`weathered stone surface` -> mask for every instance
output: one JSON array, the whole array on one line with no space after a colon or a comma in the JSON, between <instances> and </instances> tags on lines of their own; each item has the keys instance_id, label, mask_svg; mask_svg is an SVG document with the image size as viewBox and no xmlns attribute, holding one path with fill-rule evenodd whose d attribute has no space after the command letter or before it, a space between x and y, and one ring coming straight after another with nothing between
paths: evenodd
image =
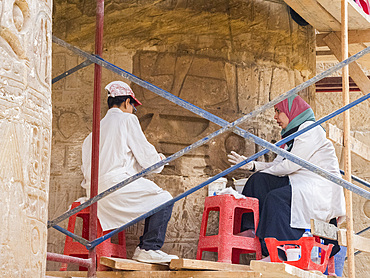
<instances>
[{"instance_id":1,"label":"weathered stone surface","mask_svg":"<svg viewBox=\"0 0 370 278\"><path fill-rule=\"evenodd\" d=\"M0 1L0 8L0 66L0 128L1 132L0 141L0 224L1 228L0 239L0 277L43 277L46 265L46 255L47 231L46 227L50 169L51 117L51 21L52 1Z\"/></svg>"},{"instance_id":2,"label":"weathered stone surface","mask_svg":"<svg viewBox=\"0 0 370 278\"><path fill-rule=\"evenodd\" d=\"M298 27L290 17L284 1L223 1L157 1L106 1L104 57L109 61L153 84L228 121L233 121L267 102L279 94L314 75L315 71L314 48L314 30L310 27ZM93 84L92 65L53 85L53 146L51 188L49 219L64 212L72 202L83 194L80 185L82 177L78 164L81 144L91 130ZM161 152L168 156L219 129L216 125L132 83L136 95L143 104L138 110L138 116L147 138ZM166 166L160 175L152 176L156 183L175 196L229 167L226 155L232 150L248 156L260 150L258 146L230 132L226 132ZM172 218L169 224L164 249L185 258L195 258L206 189L202 189L175 204ZM86 50L92 50L95 21L92 4L64 1L57 1L54 13L54 34ZM276 141L280 137L279 130L273 123L273 109L241 125L244 129L268 141ZM59 47L54 48L54 65L56 75L81 62ZM129 258L133 252L144 227L140 224L129 228L126 232ZM48 251L62 253L65 236L50 229ZM120 77L103 69L103 85ZM238 178L250 175L244 171L235 171L228 176L230 186L232 177ZM102 93L102 117L106 111L106 96ZM312 91L307 90L305 99L313 100ZM271 161L274 155L266 154L261 160ZM49 263L48 269L57 269L59 264ZM210 226L215 230L215 222ZM66 227L66 220L61 226Z\"/></svg>"}]
</instances>

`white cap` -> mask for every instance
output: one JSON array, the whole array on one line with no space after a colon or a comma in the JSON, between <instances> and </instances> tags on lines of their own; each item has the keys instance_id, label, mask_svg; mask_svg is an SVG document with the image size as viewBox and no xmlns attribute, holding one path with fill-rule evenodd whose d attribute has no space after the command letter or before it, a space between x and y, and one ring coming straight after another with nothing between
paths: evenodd
<instances>
[{"instance_id":1,"label":"white cap","mask_svg":"<svg viewBox=\"0 0 370 278\"><path fill-rule=\"evenodd\" d=\"M107 91L108 95L108 97L126 96L130 96L134 99L135 103L134 106L142 105L142 103L136 99L134 92L132 90L129 85L124 82L120 81L114 81L106 85L105 90Z\"/></svg>"}]
</instances>

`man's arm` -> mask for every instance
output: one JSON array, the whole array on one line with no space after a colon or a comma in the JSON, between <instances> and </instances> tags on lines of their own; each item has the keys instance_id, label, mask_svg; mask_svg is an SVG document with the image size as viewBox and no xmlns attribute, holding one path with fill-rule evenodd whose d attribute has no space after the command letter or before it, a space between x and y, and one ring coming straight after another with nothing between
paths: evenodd
<instances>
[{"instance_id":1,"label":"man's arm","mask_svg":"<svg viewBox=\"0 0 370 278\"><path fill-rule=\"evenodd\" d=\"M130 115L128 119L127 126L127 139L128 145L132 151L136 159L142 168L147 168L152 165L162 160L160 156L153 145L148 142L140 126L138 118L134 115ZM163 166L153 171L156 173L160 173L163 169Z\"/></svg>"}]
</instances>

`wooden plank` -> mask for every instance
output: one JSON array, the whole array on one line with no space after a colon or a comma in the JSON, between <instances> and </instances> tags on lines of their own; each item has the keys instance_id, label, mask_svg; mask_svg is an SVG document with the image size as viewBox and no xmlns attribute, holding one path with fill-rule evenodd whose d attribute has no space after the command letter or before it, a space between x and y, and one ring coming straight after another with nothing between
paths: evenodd
<instances>
[{"instance_id":1,"label":"wooden plank","mask_svg":"<svg viewBox=\"0 0 370 278\"><path fill-rule=\"evenodd\" d=\"M139 262L134 260L117 258L105 257L101 257L100 262L102 264L109 267L114 269L125 270L137 270L152 271L169 270L169 266L167 265L156 264L144 263Z\"/></svg>"},{"instance_id":2,"label":"wooden plank","mask_svg":"<svg viewBox=\"0 0 370 278\"><path fill-rule=\"evenodd\" d=\"M185 269L202 270L213 270L234 271L250 271L250 266L246 265L234 264L232 264L217 262L201 260L183 259L173 259L170 264L170 269L177 270Z\"/></svg>"},{"instance_id":3,"label":"wooden plank","mask_svg":"<svg viewBox=\"0 0 370 278\"><path fill-rule=\"evenodd\" d=\"M365 13L354 1L348 1L348 30L361 30L370 28L370 16ZM341 17L341 0L317 0L318 3L323 7L340 23L342 22Z\"/></svg>"},{"instance_id":4,"label":"wooden plank","mask_svg":"<svg viewBox=\"0 0 370 278\"><path fill-rule=\"evenodd\" d=\"M87 271L46 271L46 275L53 277L62 277L66 278L83 277L87 277ZM111 271L97 271L97 278L120 278L124 277L123 274L123 273L127 273L122 271L121 272Z\"/></svg>"},{"instance_id":5,"label":"wooden plank","mask_svg":"<svg viewBox=\"0 0 370 278\"><path fill-rule=\"evenodd\" d=\"M366 29L368 30L350 30L348 33L348 42L349 44L368 43L370 42L370 29ZM316 34L316 46L318 47L322 47L327 46L326 42L324 41L323 38L329 34L327 33ZM339 38L340 36L340 32L335 32L335 33Z\"/></svg>"},{"instance_id":6,"label":"wooden plank","mask_svg":"<svg viewBox=\"0 0 370 278\"><path fill-rule=\"evenodd\" d=\"M313 219L312 218L310 222L311 224L311 233L316 236L329 239L337 240L338 238L337 232L340 230L335 226L326 222Z\"/></svg>"},{"instance_id":7,"label":"wooden plank","mask_svg":"<svg viewBox=\"0 0 370 278\"><path fill-rule=\"evenodd\" d=\"M309 271L305 271L294 266L283 263L275 263L252 260L251 263L251 269L256 272L260 272L263 278L299 278L297 277L306 278L326 278L331 277L316 271L314 272Z\"/></svg>"},{"instance_id":8,"label":"wooden plank","mask_svg":"<svg viewBox=\"0 0 370 278\"><path fill-rule=\"evenodd\" d=\"M352 153L354 153L359 156L368 161L370 161L370 147L362 142L351 136L350 139L350 144ZM327 122L326 127L326 135L329 140L340 145L343 145L343 131L335 126Z\"/></svg>"},{"instance_id":9,"label":"wooden plank","mask_svg":"<svg viewBox=\"0 0 370 278\"><path fill-rule=\"evenodd\" d=\"M366 94L370 92L370 81L357 62L352 62L349 66L349 72L351 77L363 93L364 94ZM340 49L341 42L340 38L335 34L337 33L329 33L324 39L325 42L332 51L338 60L338 61L342 61L341 57L342 53L341 48Z\"/></svg>"},{"instance_id":10,"label":"wooden plank","mask_svg":"<svg viewBox=\"0 0 370 278\"><path fill-rule=\"evenodd\" d=\"M346 208L346 228L348 232L347 235L347 248L348 278L355 278L355 263L354 258L353 235L353 207L352 190L344 189ZM350 111L346 110L343 114L343 153L342 157L344 160L344 179L351 183L351 176L352 170L351 157L350 134ZM344 60L348 58L348 0L341 0L341 60ZM345 66L342 70L342 92L343 106L348 105L349 103L349 67Z\"/></svg>"},{"instance_id":11,"label":"wooden plank","mask_svg":"<svg viewBox=\"0 0 370 278\"><path fill-rule=\"evenodd\" d=\"M284 0L287 5L288 5L295 11L311 25L316 29L320 31L340 31L340 24L338 20L337 20L327 11L315 0Z\"/></svg>"},{"instance_id":12,"label":"wooden plank","mask_svg":"<svg viewBox=\"0 0 370 278\"><path fill-rule=\"evenodd\" d=\"M141 278L145 277L156 278L216 278L260 278L262 274L254 272L238 271L233 272L227 271L97 271L97 278ZM87 277L87 271L47 271L46 274L53 277L66 277L70 278L75 277Z\"/></svg>"},{"instance_id":13,"label":"wooden plank","mask_svg":"<svg viewBox=\"0 0 370 278\"><path fill-rule=\"evenodd\" d=\"M356 249L365 252L370 252L370 239L368 238L363 237L354 234L353 237L353 243L354 249ZM338 241L339 245L343 246L347 246L347 231L344 229L339 229L338 234Z\"/></svg>"}]
</instances>

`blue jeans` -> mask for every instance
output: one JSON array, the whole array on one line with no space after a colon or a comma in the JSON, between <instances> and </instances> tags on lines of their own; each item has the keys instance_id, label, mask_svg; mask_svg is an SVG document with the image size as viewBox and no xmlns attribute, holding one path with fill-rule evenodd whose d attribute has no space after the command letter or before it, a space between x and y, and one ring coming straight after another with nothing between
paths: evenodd
<instances>
[{"instance_id":1,"label":"blue jeans","mask_svg":"<svg viewBox=\"0 0 370 278\"><path fill-rule=\"evenodd\" d=\"M172 204L149 217L145 219L145 225L143 234L140 238L140 242L138 246L142 249L149 250L159 250L163 246L165 238L168 223L171 217L173 206Z\"/></svg>"}]
</instances>

